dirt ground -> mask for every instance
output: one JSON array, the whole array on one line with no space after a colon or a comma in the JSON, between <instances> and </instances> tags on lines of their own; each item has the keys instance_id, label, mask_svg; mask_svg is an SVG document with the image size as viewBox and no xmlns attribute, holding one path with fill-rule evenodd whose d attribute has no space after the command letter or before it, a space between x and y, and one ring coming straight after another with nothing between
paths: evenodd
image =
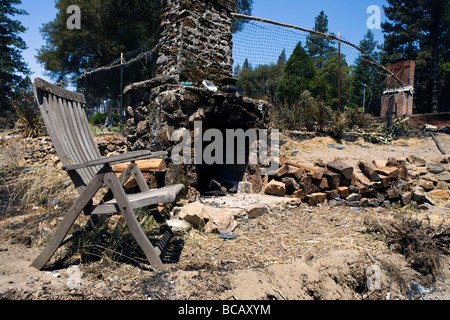
<instances>
[{"instance_id":1,"label":"dirt ground","mask_svg":"<svg viewBox=\"0 0 450 320\"><path fill-rule=\"evenodd\" d=\"M271 209L271 213L253 220L241 221L234 231L235 239L224 240L215 234L205 234L194 229L178 234L164 260L168 268L167 273L155 274L144 262L143 255L116 262L103 257L92 261L79 261L76 256L41 272L28 266L43 248L45 236L51 233L68 205L64 199L57 205L30 205L26 207L11 199L26 175L22 169L14 173L1 168L0 238L0 300L250 300L404 300L409 299L446 300L450 299L450 256L441 256L441 274L433 280L429 274L420 273L406 256L396 251L383 234L374 225L388 226L409 217L426 221L437 228L441 225L449 227L450 199L444 199L427 211L396 208L331 208L327 206L310 207L305 204L274 205ZM324 162L339 159L355 166L358 160L402 158L415 154L427 160L440 160L444 158L431 138L400 140L388 145L372 144L361 141L339 143L329 138L304 139L296 133L283 134L283 152L297 162L310 165L320 159ZM450 137L446 134L437 134L443 149L450 151ZM344 146L345 151L328 147L337 144ZM72 190L63 193L68 200ZM67 177L61 176L61 182L68 181Z\"/></svg>"}]
</instances>

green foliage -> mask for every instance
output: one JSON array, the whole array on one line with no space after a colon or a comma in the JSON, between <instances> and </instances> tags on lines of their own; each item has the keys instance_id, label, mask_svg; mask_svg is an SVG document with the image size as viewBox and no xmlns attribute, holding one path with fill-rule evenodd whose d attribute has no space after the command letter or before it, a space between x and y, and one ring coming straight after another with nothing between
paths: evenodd
<instances>
[{"instance_id":1,"label":"green foliage","mask_svg":"<svg viewBox=\"0 0 450 320\"><path fill-rule=\"evenodd\" d=\"M283 77L280 81L278 89L277 99L288 104L294 104L295 102L305 90L311 89L312 81L315 77L316 71L313 61L301 44L302 43L298 43L287 63L286 63Z\"/></svg>"},{"instance_id":2,"label":"green foliage","mask_svg":"<svg viewBox=\"0 0 450 320\"><path fill-rule=\"evenodd\" d=\"M307 38L306 45L309 55L314 59L315 65L319 68L323 68L325 61L329 59L330 55L334 54L337 50L332 45L332 41L322 36L311 34ZM316 17L314 30L328 35L329 30L328 25L328 18L322 10L319 15Z\"/></svg>"},{"instance_id":3,"label":"green foliage","mask_svg":"<svg viewBox=\"0 0 450 320\"><path fill-rule=\"evenodd\" d=\"M252 12L253 8L253 5L254 1L252 0L235 0L234 3L234 12L237 13L248 15L250 16ZM232 26L233 34L242 30L244 26L244 22L242 20L234 19L233 18Z\"/></svg>"},{"instance_id":4,"label":"green foliage","mask_svg":"<svg viewBox=\"0 0 450 320\"><path fill-rule=\"evenodd\" d=\"M292 105L282 104L278 105L276 109L272 111L272 125L279 129L288 129L290 130L299 129L303 127L309 131L313 131L317 129L323 130L325 125L327 124L332 113L331 108L325 104L322 100L315 98L311 92L306 89Z\"/></svg>"},{"instance_id":5,"label":"green foliage","mask_svg":"<svg viewBox=\"0 0 450 320\"><path fill-rule=\"evenodd\" d=\"M107 119L107 118L106 114L99 112L92 116L89 122L90 124L95 125L104 125ZM120 115L114 112L112 112L113 120L113 122L118 123L120 122Z\"/></svg>"},{"instance_id":6,"label":"green foliage","mask_svg":"<svg viewBox=\"0 0 450 320\"><path fill-rule=\"evenodd\" d=\"M325 105L331 107L336 111L338 108L338 75L339 63L338 52L333 46L331 41L323 37L316 35L307 36L306 51L302 46L300 42L285 65L285 72L278 88L277 100L283 103L293 104L300 94L306 90L310 91L319 101L323 100ZM349 104L352 95L351 78L352 67L348 65L345 59L345 55L341 55L341 96L343 105ZM316 19L316 24L314 30L323 33L328 33L328 19L323 10Z\"/></svg>"},{"instance_id":7,"label":"green foliage","mask_svg":"<svg viewBox=\"0 0 450 320\"><path fill-rule=\"evenodd\" d=\"M257 99L266 99L272 103L275 103L275 98L280 80L283 75L283 70L284 66L278 64L276 65L262 65L253 70L249 68L244 68L240 71L238 79L238 91L245 94L249 97Z\"/></svg>"},{"instance_id":8,"label":"green foliage","mask_svg":"<svg viewBox=\"0 0 450 320\"><path fill-rule=\"evenodd\" d=\"M19 35L27 30L18 20L13 20L12 17L19 15L27 15L26 11L15 8L22 3L20 0L0 0L0 77L0 111L4 114L11 109L11 101L20 90L16 90L23 86L24 76L29 75L30 71L27 65L23 60L21 51L27 49L25 42Z\"/></svg>"},{"instance_id":9,"label":"green foliage","mask_svg":"<svg viewBox=\"0 0 450 320\"><path fill-rule=\"evenodd\" d=\"M384 85L385 75L381 74L374 66L363 61L365 57L361 54L356 62L355 67L352 73L351 88L352 91L349 105L354 108L365 107L364 111L374 114L380 114L381 110L381 97L385 88ZM374 40L374 34L370 29L360 43L359 47L365 51L370 56L376 60L379 60L379 53L376 51L378 42ZM366 94L364 102L364 90Z\"/></svg>"},{"instance_id":10,"label":"green foliage","mask_svg":"<svg viewBox=\"0 0 450 320\"><path fill-rule=\"evenodd\" d=\"M114 112L112 112L112 116L115 123L119 123L120 121L120 115Z\"/></svg>"},{"instance_id":11,"label":"green foliage","mask_svg":"<svg viewBox=\"0 0 450 320\"><path fill-rule=\"evenodd\" d=\"M99 113L101 112L94 114L90 120L90 124L95 125L101 125L105 124L106 120L106 115L103 113Z\"/></svg>"},{"instance_id":12,"label":"green foliage","mask_svg":"<svg viewBox=\"0 0 450 320\"><path fill-rule=\"evenodd\" d=\"M316 111L317 107L317 103L313 96L309 91L305 90L305 91L301 93L300 98L294 107L293 113L293 117L292 122L295 123L299 121L305 126L308 131L313 131L314 129Z\"/></svg>"},{"instance_id":13,"label":"green foliage","mask_svg":"<svg viewBox=\"0 0 450 320\"><path fill-rule=\"evenodd\" d=\"M316 105L313 112L314 120L315 118L316 123L320 130L324 130L324 126L329 122L329 120L333 113L333 111L331 107L325 104L326 103L322 100L316 100Z\"/></svg>"},{"instance_id":14,"label":"green foliage","mask_svg":"<svg viewBox=\"0 0 450 320\"><path fill-rule=\"evenodd\" d=\"M285 49L284 48L278 59L277 64L278 65L283 65L283 66L285 65L287 61Z\"/></svg>"},{"instance_id":15,"label":"green foliage","mask_svg":"<svg viewBox=\"0 0 450 320\"><path fill-rule=\"evenodd\" d=\"M344 114L340 112L335 112L332 117L332 122L331 122L329 131L332 137L336 139L340 140L343 138L348 126L347 120Z\"/></svg>"},{"instance_id":16,"label":"green foliage","mask_svg":"<svg viewBox=\"0 0 450 320\"><path fill-rule=\"evenodd\" d=\"M324 67L317 72L317 76L314 80L313 85L311 90L318 96L320 95L327 105L331 106L334 110L338 110L338 77L339 73L338 54L336 53L330 56L324 63ZM353 67L348 65L343 54L341 57L341 99L343 107L349 103L351 96L351 72Z\"/></svg>"},{"instance_id":17,"label":"green foliage","mask_svg":"<svg viewBox=\"0 0 450 320\"><path fill-rule=\"evenodd\" d=\"M43 25L41 31L46 43L38 52L37 59L44 67L57 81L64 80L78 75L88 68L94 68L107 65L119 57L123 53L141 47L158 29L160 22L160 2L155 0L56 0L56 6L58 13L54 20ZM68 17L66 11L69 5L76 5L80 7L82 13L81 30L69 30L66 24Z\"/></svg>"},{"instance_id":18,"label":"green foliage","mask_svg":"<svg viewBox=\"0 0 450 320\"><path fill-rule=\"evenodd\" d=\"M344 113L346 120L348 129L358 128L362 129L367 127L369 124L368 118L366 114L360 111L362 110L358 108L348 108Z\"/></svg>"}]
</instances>

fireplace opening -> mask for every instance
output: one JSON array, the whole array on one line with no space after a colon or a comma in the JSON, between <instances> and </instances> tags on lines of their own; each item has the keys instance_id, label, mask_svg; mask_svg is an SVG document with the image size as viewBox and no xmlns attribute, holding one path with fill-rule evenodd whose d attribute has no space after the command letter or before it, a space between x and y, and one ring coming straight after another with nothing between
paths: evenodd
<instances>
[{"instance_id":1,"label":"fireplace opening","mask_svg":"<svg viewBox=\"0 0 450 320\"><path fill-rule=\"evenodd\" d=\"M237 193L239 184L244 180L248 166L251 142L249 138L245 138L245 143L244 154L242 154L242 146L237 145L243 141L242 137L235 137L231 138L227 136L227 130L231 130L235 132L240 129L237 125L233 126L229 123L223 124L218 123L208 124L203 123L203 136L210 129L215 129L220 131L223 138L222 152L222 157L218 156L215 148L211 153L211 144L218 145L213 141L203 141L203 155L209 154L219 160L217 163L211 164L202 163L196 165L196 171L198 179L197 190L204 196L219 196L228 193ZM207 152L204 151L208 148ZM230 161L232 157L233 161Z\"/></svg>"}]
</instances>

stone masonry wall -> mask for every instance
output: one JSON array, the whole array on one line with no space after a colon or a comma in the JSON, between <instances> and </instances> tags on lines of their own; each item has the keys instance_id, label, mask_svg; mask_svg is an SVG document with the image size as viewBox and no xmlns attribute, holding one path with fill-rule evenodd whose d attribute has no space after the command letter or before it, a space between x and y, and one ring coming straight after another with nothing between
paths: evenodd
<instances>
[{"instance_id":1,"label":"stone masonry wall","mask_svg":"<svg viewBox=\"0 0 450 320\"><path fill-rule=\"evenodd\" d=\"M164 28L159 41L159 54L156 73L156 77L179 75L182 82L191 82L195 85L199 85L204 80L212 80L217 86L221 79L232 76L233 71L232 48L232 20L231 16L232 6L232 1L226 0L167 0L162 17L162 24Z\"/></svg>"}]
</instances>

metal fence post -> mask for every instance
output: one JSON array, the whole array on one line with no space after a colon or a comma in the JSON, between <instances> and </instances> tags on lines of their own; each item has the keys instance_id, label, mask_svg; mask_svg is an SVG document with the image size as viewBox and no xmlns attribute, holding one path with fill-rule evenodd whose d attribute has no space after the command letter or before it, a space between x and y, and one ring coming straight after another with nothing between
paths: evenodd
<instances>
[{"instance_id":1,"label":"metal fence post","mask_svg":"<svg viewBox=\"0 0 450 320\"><path fill-rule=\"evenodd\" d=\"M123 89L124 91L123 84L123 71L124 55L122 51L121 56L121 60L120 79L120 102L119 115L120 113L119 127L121 127L123 123Z\"/></svg>"},{"instance_id":2,"label":"metal fence post","mask_svg":"<svg viewBox=\"0 0 450 320\"><path fill-rule=\"evenodd\" d=\"M341 103L341 62L341 51L340 32L338 32L338 108L339 112L342 112Z\"/></svg>"}]
</instances>

